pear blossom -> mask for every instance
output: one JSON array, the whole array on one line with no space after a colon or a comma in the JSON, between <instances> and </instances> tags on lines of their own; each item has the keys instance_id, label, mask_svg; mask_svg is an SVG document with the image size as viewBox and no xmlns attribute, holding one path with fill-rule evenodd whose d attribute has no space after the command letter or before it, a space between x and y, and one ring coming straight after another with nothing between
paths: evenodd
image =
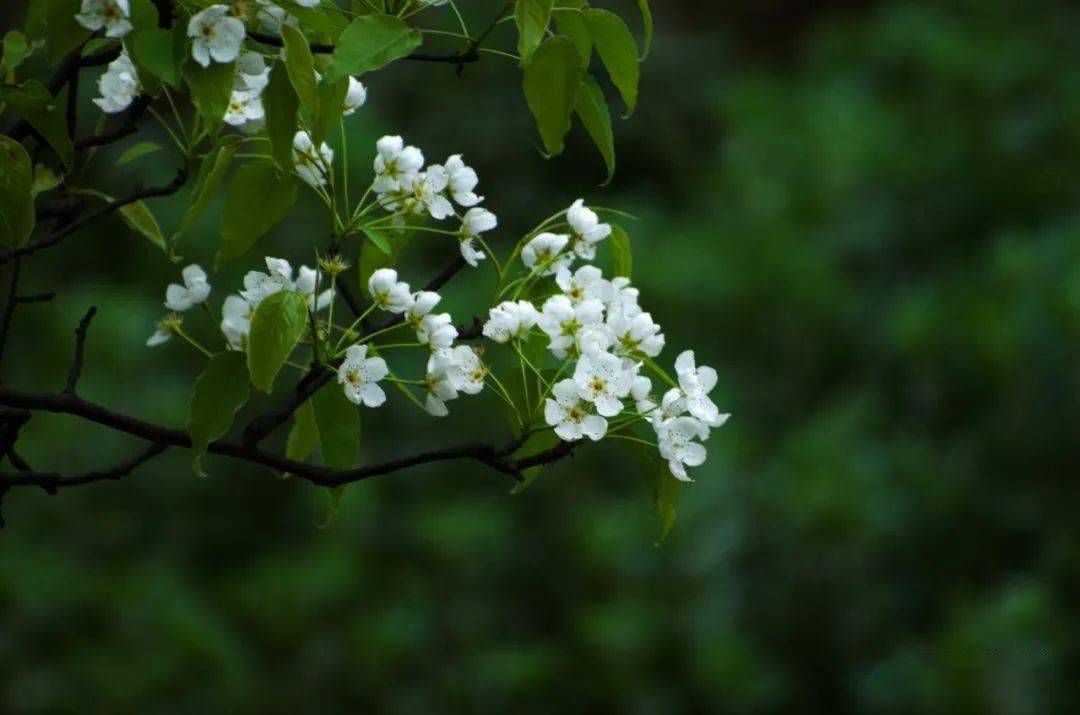
<instances>
[{"instance_id":1,"label":"pear blossom","mask_svg":"<svg viewBox=\"0 0 1080 715\"><path fill-rule=\"evenodd\" d=\"M225 300L222 309L222 317L220 328L230 348L242 351L246 350L248 337L250 330L250 322L254 308L249 302L239 295L228 295Z\"/></svg>"},{"instance_id":2,"label":"pear blossom","mask_svg":"<svg viewBox=\"0 0 1080 715\"><path fill-rule=\"evenodd\" d=\"M596 252L595 244L609 236L612 230L610 224L600 223L596 213L584 205L584 199L577 199L566 212L567 221L570 225L573 235L572 249L581 258L585 260L591 260L595 258Z\"/></svg>"},{"instance_id":3,"label":"pear blossom","mask_svg":"<svg viewBox=\"0 0 1080 715\"><path fill-rule=\"evenodd\" d=\"M268 0L256 0L259 6L256 12L256 17L260 24L260 28L265 31L276 33L280 33L282 24L288 24L294 26L300 24L297 18L287 13L283 8Z\"/></svg>"},{"instance_id":4,"label":"pear blossom","mask_svg":"<svg viewBox=\"0 0 1080 715\"><path fill-rule=\"evenodd\" d=\"M101 97L91 100L106 113L116 113L127 109L140 91L140 84L137 71L125 49L121 49L120 55L108 65L106 72L98 79L98 87Z\"/></svg>"},{"instance_id":5,"label":"pear blossom","mask_svg":"<svg viewBox=\"0 0 1080 715\"><path fill-rule=\"evenodd\" d=\"M523 301L504 301L489 311L489 318L484 325L482 332L484 336L497 343L506 343L513 339L518 339L528 332L533 326L537 324L538 314L532 303Z\"/></svg>"},{"instance_id":6,"label":"pear blossom","mask_svg":"<svg viewBox=\"0 0 1080 715\"><path fill-rule=\"evenodd\" d=\"M385 391L376 383L389 375L389 370L384 359L380 357L367 357L368 345L351 345L346 352L346 357L338 370L338 382L343 385L346 397L353 403L370 407L378 407L386 401Z\"/></svg>"},{"instance_id":7,"label":"pear blossom","mask_svg":"<svg viewBox=\"0 0 1080 715\"><path fill-rule=\"evenodd\" d=\"M322 0L294 0L298 6L307 8L311 8L317 6Z\"/></svg>"},{"instance_id":8,"label":"pear blossom","mask_svg":"<svg viewBox=\"0 0 1080 715\"><path fill-rule=\"evenodd\" d=\"M607 432L608 424L603 417L588 412L586 403L582 401L577 385L573 379L565 379L552 386L552 398L546 399L544 413L546 423L554 428L555 434L564 441L576 441L585 436L594 441L601 439Z\"/></svg>"},{"instance_id":9,"label":"pear blossom","mask_svg":"<svg viewBox=\"0 0 1080 715\"><path fill-rule=\"evenodd\" d=\"M476 267L479 260L483 260L486 256L484 252L477 247L479 235L484 232L494 229L497 225L497 218L495 214L481 207L472 207L464 214L460 234L460 248L463 259L472 267Z\"/></svg>"},{"instance_id":10,"label":"pear blossom","mask_svg":"<svg viewBox=\"0 0 1080 715\"><path fill-rule=\"evenodd\" d=\"M334 152L324 141L319 147L317 153L310 135L305 131L301 130L295 134L293 142L293 156L294 168L298 176L309 185L316 188L326 185L328 175L334 159Z\"/></svg>"},{"instance_id":11,"label":"pear blossom","mask_svg":"<svg viewBox=\"0 0 1080 715\"><path fill-rule=\"evenodd\" d=\"M252 122L256 122L265 119L265 111L259 90L251 90L239 91L233 90L224 117L224 121L232 126L240 126Z\"/></svg>"},{"instance_id":12,"label":"pear blossom","mask_svg":"<svg viewBox=\"0 0 1080 715\"><path fill-rule=\"evenodd\" d=\"M466 394L477 394L482 391L487 374L487 368L480 359L479 355L473 348L463 345L460 345L437 352L441 357L447 361L447 370L449 378L455 389Z\"/></svg>"},{"instance_id":13,"label":"pear blossom","mask_svg":"<svg viewBox=\"0 0 1080 715\"><path fill-rule=\"evenodd\" d=\"M578 333L584 327L599 324L603 318L603 305L597 300L585 300L575 304L566 295L556 295L546 300L537 321L537 325L550 339L549 348L559 359L565 359L570 351L576 347Z\"/></svg>"},{"instance_id":14,"label":"pear blossom","mask_svg":"<svg viewBox=\"0 0 1080 715\"><path fill-rule=\"evenodd\" d=\"M420 330L422 321L441 300L441 296L437 293L432 291L418 291L412 295L412 302L405 314L406 321L416 330Z\"/></svg>"},{"instance_id":15,"label":"pear blossom","mask_svg":"<svg viewBox=\"0 0 1080 715\"><path fill-rule=\"evenodd\" d=\"M394 313L404 313L413 304L414 300L408 283L398 281L398 275L396 270L388 268L382 268L373 272L368 282L368 288L374 302L382 309Z\"/></svg>"},{"instance_id":16,"label":"pear blossom","mask_svg":"<svg viewBox=\"0 0 1080 715\"><path fill-rule=\"evenodd\" d=\"M622 409L622 399L629 394L632 381L632 374L625 370L621 361L617 356L603 352L582 355L576 364L573 379L582 398L595 405L598 413L606 418L616 416Z\"/></svg>"},{"instance_id":17,"label":"pear blossom","mask_svg":"<svg viewBox=\"0 0 1080 715\"><path fill-rule=\"evenodd\" d=\"M721 415L717 407L707 395L716 386L717 374L713 368L706 366L696 367L693 350L686 350L677 357L675 365L680 390L684 398L687 411L708 426L720 426L727 420L728 415Z\"/></svg>"},{"instance_id":18,"label":"pear blossom","mask_svg":"<svg viewBox=\"0 0 1080 715\"><path fill-rule=\"evenodd\" d=\"M268 272L250 271L243 278L244 289L240 292L240 296L254 307L271 294L284 290L293 290L295 286L292 279L293 270L288 260L269 257L265 257Z\"/></svg>"},{"instance_id":19,"label":"pear blossom","mask_svg":"<svg viewBox=\"0 0 1080 715\"><path fill-rule=\"evenodd\" d=\"M543 276L553 275L562 267L568 266L573 261L573 255L569 253L562 253L571 239L568 235L545 232L539 234L528 242L522 250L521 257L525 266Z\"/></svg>"},{"instance_id":20,"label":"pear blossom","mask_svg":"<svg viewBox=\"0 0 1080 715\"><path fill-rule=\"evenodd\" d=\"M183 285L171 284L167 286L166 293L165 307L174 312L183 312L198 304L203 303L209 295L211 287L207 280L207 274L198 264L191 264L182 270Z\"/></svg>"},{"instance_id":21,"label":"pear blossom","mask_svg":"<svg viewBox=\"0 0 1080 715\"><path fill-rule=\"evenodd\" d=\"M452 322L452 316L448 313L435 314L429 313L422 318L420 326L417 330L417 337L418 341L429 346L433 350L450 347L459 334Z\"/></svg>"},{"instance_id":22,"label":"pear blossom","mask_svg":"<svg viewBox=\"0 0 1080 715\"><path fill-rule=\"evenodd\" d=\"M268 86L270 69L267 65L263 56L259 52L243 51L236 60L233 90L237 92L254 92L259 93Z\"/></svg>"},{"instance_id":23,"label":"pear blossom","mask_svg":"<svg viewBox=\"0 0 1080 715\"><path fill-rule=\"evenodd\" d=\"M642 414L649 414L658 407L651 393L652 387L651 380L647 377L643 375L636 375L631 382L630 396L635 401L635 409Z\"/></svg>"},{"instance_id":24,"label":"pear blossom","mask_svg":"<svg viewBox=\"0 0 1080 715\"><path fill-rule=\"evenodd\" d=\"M458 397L458 392L449 373L454 366L453 353L449 350L436 350L429 358L425 378L425 387L427 392L424 405L427 412L433 416L440 417L446 416L449 412L445 403Z\"/></svg>"},{"instance_id":25,"label":"pear blossom","mask_svg":"<svg viewBox=\"0 0 1080 715\"><path fill-rule=\"evenodd\" d=\"M76 22L93 32L104 28L106 37L113 38L120 38L128 34L133 28L130 18L129 0L82 0L81 7L81 12L75 15Z\"/></svg>"},{"instance_id":26,"label":"pear blossom","mask_svg":"<svg viewBox=\"0 0 1080 715\"><path fill-rule=\"evenodd\" d=\"M474 192L479 180L475 170L464 164L461 154L456 154L449 157L444 165L449 181L449 192L455 202L464 207L472 207L482 202L484 197L478 195Z\"/></svg>"},{"instance_id":27,"label":"pear blossom","mask_svg":"<svg viewBox=\"0 0 1080 715\"><path fill-rule=\"evenodd\" d=\"M610 293L610 284L602 278L602 270L592 265L583 265L572 274L568 267L562 266L556 272L556 283L563 292L572 302L576 303L586 299L594 299L603 301Z\"/></svg>"},{"instance_id":28,"label":"pear blossom","mask_svg":"<svg viewBox=\"0 0 1080 715\"><path fill-rule=\"evenodd\" d=\"M637 353L641 353L649 357L655 357L659 355L665 344L665 336L660 332L661 327L653 321L652 316L646 312L641 312L628 316L621 308L608 312L607 324L611 329L617 341L616 349L619 353L629 356Z\"/></svg>"},{"instance_id":29,"label":"pear blossom","mask_svg":"<svg viewBox=\"0 0 1080 715\"><path fill-rule=\"evenodd\" d=\"M454 214L453 204L442 194L448 184L448 178L445 169L440 165L432 165L426 171L404 177L400 181L403 193L401 203L411 214L420 215L426 212L437 220L442 220ZM396 202L392 201L386 204L388 208L396 208Z\"/></svg>"},{"instance_id":30,"label":"pear blossom","mask_svg":"<svg viewBox=\"0 0 1080 715\"><path fill-rule=\"evenodd\" d=\"M365 104L367 97L367 89L361 82L350 75L346 96L343 103L342 112L343 116L350 116L359 108Z\"/></svg>"},{"instance_id":31,"label":"pear blossom","mask_svg":"<svg viewBox=\"0 0 1080 715\"><path fill-rule=\"evenodd\" d=\"M631 286L630 279L624 276L617 276L612 279L606 287L606 295L604 299L605 304L609 311L621 311L624 315L631 316L642 311L638 304L639 292L637 288Z\"/></svg>"},{"instance_id":32,"label":"pear blossom","mask_svg":"<svg viewBox=\"0 0 1080 715\"><path fill-rule=\"evenodd\" d=\"M329 305L333 298L333 288L326 288L316 296L315 292L321 281L318 271L305 265L300 267L294 288L306 298L309 309L316 311L320 311Z\"/></svg>"},{"instance_id":33,"label":"pear blossom","mask_svg":"<svg viewBox=\"0 0 1080 715\"><path fill-rule=\"evenodd\" d=\"M687 474L685 466L693 467L702 465L706 458L706 449L701 443L693 440L706 440L710 431L704 423L693 417L681 416L662 421L657 428L658 446L661 456L668 461L669 471L680 481L688 482L692 481Z\"/></svg>"},{"instance_id":34,"label":"pear blossom","mask_svg":"<svg viewBox=\"0 0 1080 715\"><path fill-rule=\"evenodd\" d=\"M227 63L237 59L246 33L244 23L238 18L233 16L228 6L216 3L193 15L189 21L187 34L192 39L191 46L192 55L196 62L204 67L209 67L212 61Z\"/></svg>"},{"instance_id":35,"label":"pear blossom","mask_svg":"<svg viewBox=\"0 0 1080 715\"><path fill-rule=\"evenodd\" d=\"M170 339L172 335L179 333L182 325L182 317L175 313L170 313L157 323L155 331L146 342L147 347L153 347L165 343Z\"/></svg>"},{"instance_id":36,"label":"pear blossom","mask_svg":"<svg viewBox=\"0 0 1080 715\"><path fill-rule=\"evenodd\" d=\"M423 154L418 148L404 145L403 139L399 136L384 136L376 143L377 153L374 163L375 179L372 189L378 194L402 190L403 184L411 186L416 179L424 163Z\"/></svg>"}]
</instances>

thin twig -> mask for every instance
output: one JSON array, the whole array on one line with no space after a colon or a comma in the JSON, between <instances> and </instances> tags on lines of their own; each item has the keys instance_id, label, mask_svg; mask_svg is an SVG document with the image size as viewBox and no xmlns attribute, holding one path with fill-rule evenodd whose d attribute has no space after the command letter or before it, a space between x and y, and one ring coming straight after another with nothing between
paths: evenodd
<instances>
[{"instance_id":1,"label":"thin twig","mask_svg":"<svg viewBox=\"0 0 1080 715\"><path fill-rule=\"evenodd\" d=\"M80 322L75 332L76 338L76 343L73 361L69 371L64 394L74 395L84 362L84 349L90 323L97 311L96 306L91 306Z\"/></svg>"}]
</instances>

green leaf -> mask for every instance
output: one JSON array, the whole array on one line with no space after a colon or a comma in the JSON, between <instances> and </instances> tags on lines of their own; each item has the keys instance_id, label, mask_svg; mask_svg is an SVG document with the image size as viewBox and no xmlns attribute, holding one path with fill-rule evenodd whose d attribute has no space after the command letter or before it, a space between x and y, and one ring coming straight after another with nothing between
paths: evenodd
<instances>
[{"instance_id":1,"label":"green leaf","mask_svg":"<svg viewBox=\"0 0 1080 715\"><path fill-rule=\"evenodd\" d=\"M663 541L669 533L676 519L676 508L682 483L671 474L665 461L659 458L653 449L641 444L633 444L631 452L646 476L651 494L653 509L659 520L659 540Z\"/></svg>"},{"instance_id":2,"label":"green leaf","mask_svg":"<svg viewBox=\"0 0 1080 715\"><path fill-rule=\"evenodd\" d=\"M592 39L583 15L579 12L575 12L571 11L557 11L552 13L559 34L570 38L575 43L582 58L582 68L587 70L591 58L592 48ZM586 5L585 0L560 0L555 4L555 8L571 8L575 10L582 10Z\"/></svg>"},{"instance_id":3,"label":"green leaf","mask_svg":"<svg viewBox=\"0 0 1080 715\"><path fill-rule=\"evenodd\" d=\"M390 15L368 15L359 17L348 26L337 41L328 72L329 79L334 80L350 75L358 76L409 54L422 43L422 35L418 30L411 28L398 18Z\"/></svg>"},{"instance_id":4,"label":"green leaf","mask_svg":"<svg viewBox=\"0 0 1080 715\"><path fill-rule=\"evenodd\" d=\"M286 452L286 458L296 461L306 461L318 446L319 442L319 433L311 400L307 400L301 404L294 413L293 424L287 439Z\"/></svg>"},{"instance_id":5,"label":"green leaf","mask_svg":"<svg viewBox=\"0 0 1080 715\"><path fill-rule=\"evenodd\" d=\"M0 135L0 246L8 248L17 248L26 244L33 230L35 223L34 201L32 196L33 170L29 156L21 144L8 137Z\"/></svg>"},{"instance_id":6,"label":"green leaf","mask_svg":"<svg viewBox=\"0 0 1080 715\"><path fill-rule=\"evenodd\" d=\"M370 241L386 255L391 257L393 254L393 250L390 243L382 233L375 229L365 227L363 231Z\"/></svg>"},{"instance_id":7,"label":"green leaf","mask_svg":"<svg viewBox=\"0 0 1080 715\"><path fill-rule=\"evenodd\" d=\"M30 124L38 133L42 135L68 168L72 167L74 159L74 147L68 134L64 109L40 82L32 80L20 85L5 85L0 88L0 101L7 104Z\"/></svg>"},{"instance_id":8,"label":"green leaf","mask_svg":"<svg viewBox=\"0 0 1080 715\"><path fill-rule=\"evenodd\" d=\"M644 47L639 61L644 61L649 55L653 38L654 30L653 20L649 4L649 0L638 0L639 9L642 15L644 27Z\"/></svg>"},{"instance_id":9,"label":"green leaf","mask_svg":"<svg viewBox=\"0 0 1080 715\"><path fill-rule=\"evenodd\" d=\"M225 435L232 424L235 414L248 400L249 380L245 354L237 351L224 351L212 357L196 382L193 396L190 403L187 427L195 454L194 467L199 476L204 476L199 462L209 443Z\"/></svg>"},{"instance_id":10,"label":"green leaf","mask_svg":"<svg viewBox=\"0 0 1080 715\"><path fill-rule=\"evenodd\" d=\"M528 456L554 447L561 441L552 430L544 430L530 436L517 452L515 456ZM535 466L522 471L523 480L517 483L511 490L511 494L520 494L530 486L543 471L544 466Z\"/></svg>"},{"instance_id":11,"label":"green leaf","mask_svg":"<svg viewBox=\"0 0 1080 715\"><path fill-rule=\"evenodd\" d=\"M180 82L181 68L186 51L178 52L177 44L182 45L179 49L186 50L187 34L159 27L159 13L150 0L130 0L130 19L135 29L123 40L140 74L140 78L145 85L148 73L178 89Z\"/></svg>"},{"instance_id":12,"label":"green leaf","mask_svg":"<svg viewBox=\"0 0 1080 715\"><path fill-rule=\"evenodd\" d=\"M204 159L191 194L190 204L181 224L181 231L186 231L205 210L222 185L234 156L239 147L238 138L231 136L223 138L215 148Z\"/></svg>"},{"instance_id":13,"label":"green leaf","mask_svg":"<svg viewBox=\"0 0 1080 715\"><path fill-rule=\"evenodd\" d=\"M632 267L632 254L629 236L622 227L616 224L611 224L612 231L609 240L612 252L614 275L630 278Z\"/></svg>"},{"instance_id":14,"label":"green leaf","mask_svg":"<svg viewBox=\"0 0 1080 715\"><path fill-rule=\"evenodd\" d=\"M318 527L320 530L325 529L332 525L336 520L340 507L341 502L346 492L348 485L343 485L336 487L328 488L327 491L330 501L325 519Z\"/></svg>"},{"instance_id":15,"label":"green leaf","mask_svg":"<svg viewBox=\"0 0 1080 715\"><path fill-rule=\"evenodd\" d=\"M328 467L335 469L350 469L355 466L358 456L360 425L359 408L348 400L340 386L335 382L314 394L311 399L319 435L323 463Z\"/></svg>"},{"instance_id":16,"label":"green leaf","mask_svg":"<svg viewBox=\"0 0 1080 715\"><path fill-rule=\"evenodd\" d=\"M221 126L230 101L234 79L234 63L222 63L212 62L209 67L204 68L192 59L185 64L184 75L190 89L192 101L206 125L214 131Z\"/></svg>"},{"instance_id":17,"label":"green leaf","mask_svg":"<svg viewBox=\"0 0 1080 715\"><path fill-rule=\"evenodd\" d=\"M349 23L348 17L337 8L325 2L309 9L289 0L283 0L276 3L299 21L300 26L319 35L328 42L335 43Z\"/></svg>"},{"instance_id":18,"label":"green leaf","mask_svg":"<svg viewBox=\"0 0 1080 715\"><path fill-rule=\"evenodd\" d=\"M36 198L39 194L47 192L59 186L63 181L63 176L59 176L48 167L42 164L37 164L34 168L32 185L31 190L32 195Z\"/></svg>"},{"instance_id":19,"label":"green leaf","mask_svg":"<svg viewBox=\"0 0 1080 715\"><path fill-rule=\"evenodd\" d=\"M279 291L262 300L252 315L248 342L247 363L251 381L256 388L266 392L271 392L277 374L306 330L308 318L307 304L303 295L294 291Z\"/></svg>"},{"instance_id":20,"label":"green leaf","mask_svg":"<svg viewBox=\"0 0 1080 715\"><path fill-rule=\"evenodd\" d=\"M120 217L129 228L142 236L167 253L167 244L156 218L144 202L136 201L120 208L117 212ZM111 202L115 200L112 196L96 190L83 188L71 188L72 193L88 195L96 197L106 202Z\"/></svg>"},{"instance_id":21,"label":"green leaf","mask_svg":"<svg viewBox=\"0 0 1080 715\"><path fill-rule=\"evenodd\" d=\"M579 88L575 108L575 112L603 157L607 171L605 185L612 180L615 170L615 147L610 113L601 87L591 75L586 74Z\"/></svg>"},{"instance_id":22,"label":"green leaf","mask_svg":"<svg viewBox=\"0 0 1080 715\"><path fill-rule=\"evenodd\" d=\"M596 49L612 81L618 89L627 107L627 116L633 114L637 101L639 74L639 64L636 44L630 31L623 20L610 11L595 9L584 10L585 18Z\"/></svg>"},{"instance_id":23,"label":"green leaf","mask_svg":"<svg viewBox=\"0 0 1080 715\"><path fill-rule=\"evenodd\" d=\"M18 66L29 53L30 47L26 37L23 33L15 30L11 30L5 34L3 41L3 52L0 61L0 75L4 74Z\"/></svg>"},{"instance_id":24,"label":"green leaf","mask_svg":"<svg viewBox=\"0 0 1080 715\"><path fill-rule=\"evenodd\" d=\"M316 146L321 144L341 119L346 95L348 91L349 83L348 77L333 82L326 80L321 83L318 88L317 110L312 125L312 141Z\"/></svg>"},{"instance_id":25,"label":"green leaf","mask_svg":"<svg viewBox=\"0 0 1080 715\"><path fill-rule=\"evenodd\" d=\"M361 290L367 291L367 284L372 273L380 268L393 267L396 263L402 252L411 239L414 232L406 230L393 230L382 232L373 232L369 229L364 229L369 238L375 233L377 233L390 250L386 251L385 246L381 246L373 239L362 243L358 269Z\"/></svg>"},{"instance_id":26,"label":"green leaf","mask_svg":"<svg viewBox=\"0 0 1080 715\"><path fill-rule=\"evenodd\" d=\"M573 41L566 37L556 36L543 42L523 69L523 88L528 105L535 118L546 151L552 156L562 152L581 79L580 55Z\"/></svg>"},{"instance_id":27,"label":"green leaf","mask_svg":"<svg viewBox=\"0 0 1080 715\"><path fill-rule=\"evenodd\" d=\"M122 166L144 156L160 151L163 148L155 142L149 141L142 141L128 148L116 161L116 166Z\"/></svg>"},{"instance_id":28,"label":"green leaf","mask_svg":"<svg viewBox=\"0 0 1080 715\"><path fill-rule=\"evenodd\" d=\"M54 64L81 45L91 35L90 31L80 25L75 19L75 15L79 10L79 6L71 0L39 0L45 4L45 15L47 56L50 62Z\"/></svg>"},{"instance_id":29,"label":"green leaf","mask_svg":"<svg viewBox=\"0 0 1080 715\"><path fill-rule=\"evenodd\" d=\"M266 117L267 134L271 144L271 152L279 168L284 171L291 171L293 166L292 155L293 140L297 130L299 99L290 81L284 64L279 62L274 64L269 77L269 83L262 96Z\"/></svg>"},{"instance_id":30,"label":"green leaf","mask_svg":"<svg viewBox=\"0 0 1080 715\"><path fill-rule=\"evenodd\" d=\"M279 171L269 161L244 165L237 171L228 188L222 220L221 245L217 259L219 263L242 255L260 238L283 219L295 201L297 193L296 183L291 175Z\"/></svg>"},{"instance_id":31,"label":"green leaf","mask_svg":"<svg viewBox=\"0 0 1080 715\"><path fill-rule=\"evenodd\" d=\"M552 12L553 0L517 0L515 7L514 19L518 29L518 41L517 48L523 64L528 62L542 41L549 25Z\"/></svg>"},{"instance_id":32,"label":"green leaf","mask_svg":"<svg viewBox=\"0 0 1080 715\"><path fill-rule=\"evenodd\" d=\"M309 112L314 113L317 105L317 86L314 67L314 59L307 41L301 32L297 28L287 24L281 24L281 31L285 52L285 65L289 79L301 103Z\"/></svg>"}]
</instances>

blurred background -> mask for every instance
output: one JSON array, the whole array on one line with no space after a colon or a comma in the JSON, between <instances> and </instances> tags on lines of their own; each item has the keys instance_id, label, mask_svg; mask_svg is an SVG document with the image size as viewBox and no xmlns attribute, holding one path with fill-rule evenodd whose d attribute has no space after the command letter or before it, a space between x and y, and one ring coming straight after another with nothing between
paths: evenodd
<instances>
[{"instance_id":1,"label":"blurred background","mask_svg":"<svg viewBox=\"0 0 1080 715\"><path fill-rule=\"evenodd\" d=\"M603 712L1076 712L1080 705L1080 519L1080 183L1080 80L1073 3L1038 0L664 2L655 2L657 35L634 118L616 121L619 173L605 190L601 161L579 127L562 158L543 160L513 63L489 55L457 77L449 67L401 63L368 78L369 103L348 122L356 183L368 176L375 137L398 132L433 159L461 151L480 174L487 205L500 215L503 256L513 237L579 196L637 214L631 232L642 301L666 330L669 360L688 346L721 374L714 399L735 417L708 442L709 460L682 493L677 524L660 546L647 482L620 444L586 447L513 496L504 477L467 463L426 467L352 486L328 528L326 492L246 465L209 458L207 480L193 476L189 456L176 449L124 480L49 496L24 489L7 496L0 542L0 710L15 713L101 710L111 712ZM25 292L60 291L54 303L19 308L3 367L3 382L32 390L62 387L78 318L97 304L81 391L86 398L179 427L202 359L177 342L152 350L144 347L176 268L116 220L24 264ZM401 399L364 414L363 459L379 459L472 436L502 440L506 427L487 418L499 403L490 395L452 404L456 418L441 423L418 415ZM71 470L106 465L133 452L137 442L69 418L37 416L19 444L34 466ZM307 263L326 233L316 200L306 195L286 222L250 254L211 277L219 301L265 253ZM176 162L163 153L117 168L120 147L91 157L85 182L117 195L171 178ZM450 287L443 303L458 317L480 309L493 277L489 267ZM401 263L405 278L421 284L456 246L417 239ZM217 240L216 208L180 246L185 259L210 265ZM151 203L165 230L176 228L188 198ZM81 133L93 130L92 82L84 79ZM462 10L479 25L495 4L476 0ZM621 11L638 28L633 3L598 3ZM493 46L511 46L514 32L504 25ZM3 9L9 27L26 3Z\"/></svg>"}]
</instances>

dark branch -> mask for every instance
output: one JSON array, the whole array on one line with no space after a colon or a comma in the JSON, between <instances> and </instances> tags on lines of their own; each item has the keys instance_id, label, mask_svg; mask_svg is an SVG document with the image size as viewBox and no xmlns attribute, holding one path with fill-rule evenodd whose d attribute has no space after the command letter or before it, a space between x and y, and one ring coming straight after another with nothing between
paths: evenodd
<instances>
[{"instance_id":1,"label":"dark branch","mask_svg":"<svg viewBox=\"0 0 1080 715\"><path fill-rule=\"evenodd\" d=\"M15 307L19 304L16 296L18 289L18 284L21 266L21 260L16 258L12 269L7 300L0 324L0 359L2 359L6 345L7 336L14 313Z\"/></svg>"},{"instance_id":2,"label":"dark branch","mask_svg":"<svg viewBox=\"0 0 1080 715\"><path fill-rule=\"evenodd\" d=\"M446 63L460 65L475 62L480 58L477 48L470 45L464 51L442 54L413 53L403 58L412 61ZM249 31L247 34L248 38L265 45L277 47L283 47L283 42L280 37L260 32ZM335 46L330 44L311 43L310 48L313 53L324 54L330 54L334 52Z\"/></svg>"},{"instance_id":3,"label":"dark branch","mask_svg":"<svg viewBox=\"0 0 1080 715\"><path fill-rule=\"evenodd\" d=\"M187 172L185 168L181 168L173 180L165 186L137 190L127 197L112 201L57 230L53 234L18 248L0 252L0 264L17 257L35 252L55 245L70 235L96 220L128 205L144 199L171 195L180 189L187 180Z\"/></svg>"},{"instance_id":4,"label":"dark branch","mask_svg":"<svg viewBox=\"0 0 1080 715\"><path fill-rule=\"evenodd\" d=\"M45 302L49 302L56 298L56 292L47 292L34 294L22 295L16 297L16 302L20 304L27 304Z\"/></svg>"},{"instance_id":5,"label":"dark branch","mask_svg":"<svg viewBox=\"0 0 1080 715\"><path fill-rule=\"evenodd\" d=\"M81 320L75 332L76 338L76 343L74 357L69 372L64 393L70 395L75 395L76 386L82 370L84 359L84 348L90 323L97 311L96 307L92 306Z\"/></svg>"},{"instance_id":6,"label":"dark branch","mask_svg":"<svg viewBox=\"0 0 1080 715\"><path fill-rule=\"evenodd\" d=\"M92 471L77 475L65 476L55 473L47 473L21 470L13 474L2 476L5 488L16 486L33 486L41 488L51 495L55 495L59 488L78 486L106 480L116 480L127 476L139 466L159 455L168 449L168 445L152 444L133 457L107 469Z\"/></svg>"},{"instance_id":7,"label":"dark branch","mask_svg":"<svg viewBox=\"0 0 1080 715\"><path fill-rule=\"evenodd\" d=\"M75 150L81 150L96 146L101 146L116 142L133 134L137 131L138 123L146 112L151 102L151 97L146 94L140 94L132 102L121 124L111 131L103 134L89 137L85 139L74 141Z\"/></svg>"}]
</instances>

